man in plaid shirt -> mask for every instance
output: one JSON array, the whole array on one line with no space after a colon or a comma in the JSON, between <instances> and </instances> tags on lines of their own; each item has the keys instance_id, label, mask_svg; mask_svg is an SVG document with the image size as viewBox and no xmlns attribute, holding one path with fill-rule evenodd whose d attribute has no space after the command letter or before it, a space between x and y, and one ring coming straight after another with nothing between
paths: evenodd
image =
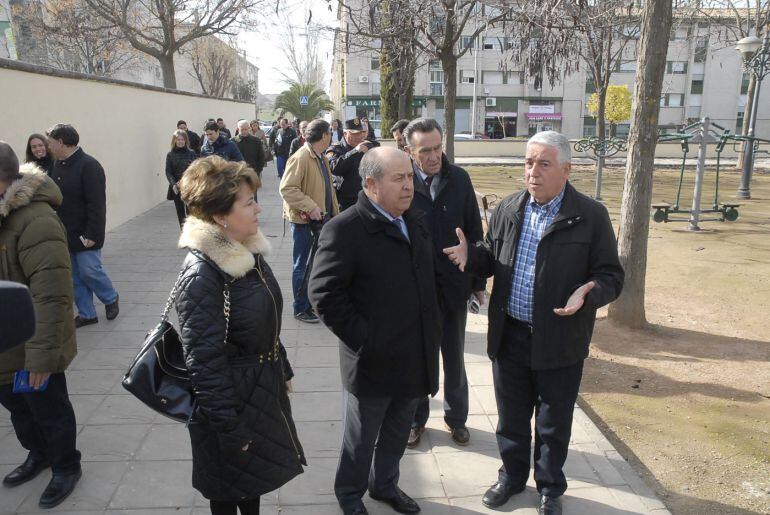
<instances>
[{"instance_id":1,"label":"man in plaid shirt","mask_svg":"<svg viewBox=\"0 0 770 515\"><path fill-rule=\"evenodd\" d=\"M624 274L618 260L615 236L607 211L602 204L576 191L568 181L570 170L570 145L566 137L552 130L534 135L528 142L525 163L525 189L504 199L493 215L485 240L469 246L462 231L457 229L459 245L443 250L454 264L478 277L495 276L489 307L488 354L493 361L493 376L499 416L497 439L502 461L497 481L484 495L481 502L489 507L499 507L524 488L529 476L531 437L530 422L535 413L534 479L541 497L539 511L541 515L558 515L562 513L561 497L568 487L563 470L569 446L573 411L582 375L583 361L587 356L597 309L613 301L621 292Z\"/></svg>"}]
</instances>

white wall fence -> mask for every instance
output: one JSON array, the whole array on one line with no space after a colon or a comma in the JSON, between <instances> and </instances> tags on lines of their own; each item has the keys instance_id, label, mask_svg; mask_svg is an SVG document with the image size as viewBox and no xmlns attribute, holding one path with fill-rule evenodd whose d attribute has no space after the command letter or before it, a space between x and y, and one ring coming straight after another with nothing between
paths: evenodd
<instances>
[{"instance_id":1,"label":"white wall fence","mask_svg":"<svg viewBox=\"0 0 770 515\"><path fill-rule=\"evenodd\" d=\"M222 117L233 133L237 119L254 117L254 104L224 99L218 99L170 90L60 71L19 62L0 59L0 139L9 143L23 162L27 137L33 133L43 133L56 123L71 123L78 132L83 150L100 161L105 170L107 182L107 230L113 228L157 205L166 198L165 157L171 146L172 133L179 119L184 119L192 130L201 134L203 122L208 118Z\"/></svg>"}]
</instances>

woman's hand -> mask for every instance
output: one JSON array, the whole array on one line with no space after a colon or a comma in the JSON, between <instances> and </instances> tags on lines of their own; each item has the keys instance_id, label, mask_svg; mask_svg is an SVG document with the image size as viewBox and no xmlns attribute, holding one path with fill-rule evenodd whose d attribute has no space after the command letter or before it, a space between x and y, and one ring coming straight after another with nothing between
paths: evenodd
<instances>
[{"instance_id":1,"label":"woman's hand","mask_svg":"<svg viewBox=\"0 0 770 515\"><path fill-rule=\"evenodd\" d=\"M293 393L293 389L292 380L288 380L287 382L286 380L286 388L288 393Z\"/></svg>"}]
</instances>

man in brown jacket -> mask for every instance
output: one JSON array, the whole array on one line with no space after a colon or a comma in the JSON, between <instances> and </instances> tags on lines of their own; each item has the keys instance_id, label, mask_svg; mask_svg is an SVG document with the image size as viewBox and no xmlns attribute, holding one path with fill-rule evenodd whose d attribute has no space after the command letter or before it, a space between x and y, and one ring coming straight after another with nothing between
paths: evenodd
<instances>
[{"instance_id":1,"label":"man in brown jacket","mask_svg":"<svg viewBox=\"0 0 770 515\"><path fill-rule=\"evenodd\" d=\"M306 143L289 158L280 185L280 192L284 202L284 215L290 222L294 242L292 283L294 298L294 315L297 320L308 323L316 323L320 320L313 311L307 296L307 289L303 285L306 268L311 251L314 227L320 228L323 223L340 212L332 182L329 161L323 153L329 145L331 138L328 122L318 119L310 122L305 132Z\"/></svg>"},{"instance_id":2,"label":"man in brown jacket","mask_svg":"<svg viewBox=\"0 0 770 515\"><path fill-rule=\"evenodd\" d=\"M3 486L14 487L31 480L47 467L52 467L52 477L39 502L40 508L52 508L68 498L81 476L80 453L76 448L76 423L73 409L69 400L64 372L76 354L71 268L66 232L55 211L62 201L61 191L44 171L29 163L20 169L16 155L7 143L0 142L0 279L25 284L31 292L36 318L36 332L27 343L0 354L0 403L10 411L12 423L19 442L29 453L26 461L3 479ZM28 393L13 392L14 372L29 371L29 384L34 390Z\"/></svg>"}]
</instances>

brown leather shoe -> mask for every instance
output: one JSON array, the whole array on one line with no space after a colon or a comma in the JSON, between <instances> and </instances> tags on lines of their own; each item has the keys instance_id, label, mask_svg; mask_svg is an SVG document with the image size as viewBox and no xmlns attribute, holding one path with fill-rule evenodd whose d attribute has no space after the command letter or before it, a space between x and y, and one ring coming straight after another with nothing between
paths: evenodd
<instances>
[{"instance_id":1,"label":"brown leather shoe","mask_svg":"<svg viewBox=\"0 0 770 515\"><path fill-rule=\"evenodd\" d=\"M466 446L469 444L470 436L469 430L465 426L454 428L447 426L453 440L456 444L462 446Z\"/></svg>"},{"instance_id":2,"label":"brown leather shoe","mask_svg":"<svg viewBox=\"0 0 770 515\"><path fill-rule=\"evenodd\" d=\"M422 435L426 430L424 426L422 427L415 427L411 428L409 436L407 443L407 448L414 448L419 445L420 440Z\"/></svg>"}]
</instances>

